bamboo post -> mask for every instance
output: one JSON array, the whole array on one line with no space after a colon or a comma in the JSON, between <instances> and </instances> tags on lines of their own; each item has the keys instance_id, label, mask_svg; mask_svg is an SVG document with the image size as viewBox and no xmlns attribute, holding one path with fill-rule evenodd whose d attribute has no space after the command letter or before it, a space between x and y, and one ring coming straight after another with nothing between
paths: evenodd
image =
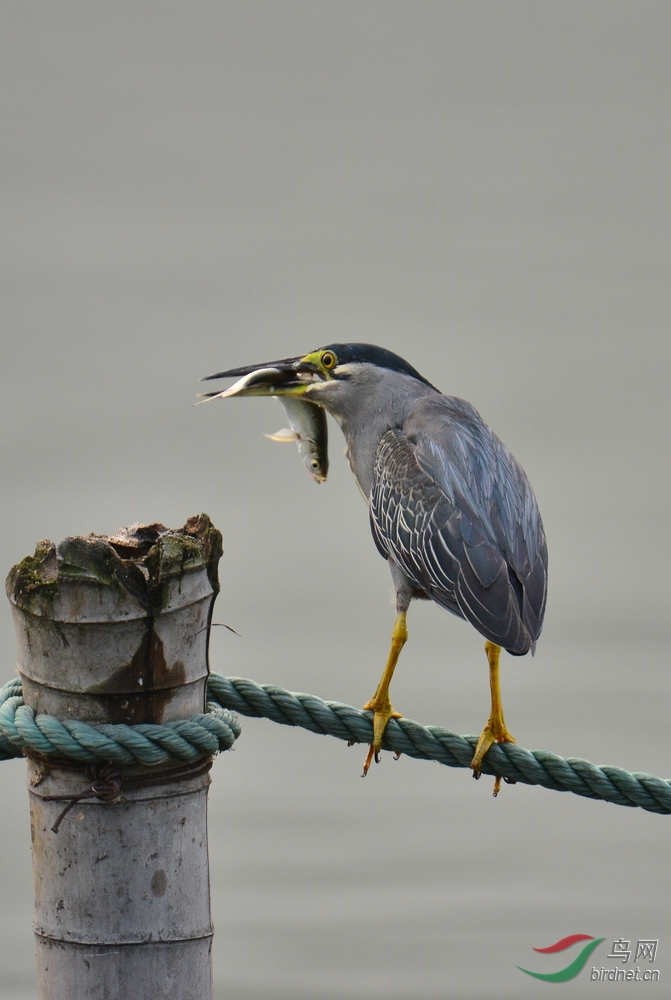
<instances>
[{"instance_id":1,"label":"bamboo post","mask_svg":"<svg viewBox=\"0 0 671 1000\"><path fill-rule=\"evenodd\" d=\"M106 1000L110 998L204 1000L211 998L211 926L206 815L210 758L191 764L115 767L82 765L70 760L47 760L31 753L28 762L35 897L35 924L39 1000ZM217 565L222 551L220 534L205 514L191 519L177 532L156 524L123 529L113 539L94 535L66 539L57 547L48 541L39 543L35 553L13 569L6 581L17 633L18 661L26 705L62 720L80 720L90 723L162 723L204 712L208 669L207 650L213 604L218 590Z\"/></svg>"}]
</instances>

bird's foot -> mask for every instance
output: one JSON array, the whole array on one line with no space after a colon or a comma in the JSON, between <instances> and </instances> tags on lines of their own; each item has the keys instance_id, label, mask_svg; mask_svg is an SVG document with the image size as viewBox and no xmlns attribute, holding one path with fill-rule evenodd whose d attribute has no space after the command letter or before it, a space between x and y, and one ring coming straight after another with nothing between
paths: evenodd
<instances>
[{"instance_id":1,"label":"bird's foot","mask_svg":"<svg viewBox=\"0 0 671 1000\"><path fill-rule=\"evenodd\" d=\"M479 738L473 758L470 765L473 771L473 778L479 779L483 759L494 742L501 743L505 742L516 743L515 739L506 727L502 714L490 716ZM499 794L501 783L501 776L496 775L493 793L494 797Z\"/></svg>"},{"instance_id":2,"label":"bird's foot","mask_svg":"<svg viewBox=\"0 0 671 1000\"><path fill-rule=\"evenodd\" d=\"M362 777L366 776L373 760L378 764L380 757L381 743L387 723L390 718L402 718L402 715L394 710L388 696L384 699L373 698L362 707L364 711L369 710L374 712L373 726L374 730L373 742L370 746L363 768Z\"/></svg>"}]
</instances>

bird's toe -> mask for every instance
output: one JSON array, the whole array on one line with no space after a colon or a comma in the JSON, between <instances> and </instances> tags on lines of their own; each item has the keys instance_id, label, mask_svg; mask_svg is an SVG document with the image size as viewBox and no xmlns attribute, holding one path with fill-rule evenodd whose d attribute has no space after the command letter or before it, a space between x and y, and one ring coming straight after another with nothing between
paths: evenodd
<instances>
[{"instance_id":1,"label":"bird's toe","mask_svg":"<svg viewBox=\"0 0 671 1000\"><path fill-rule=\"evenodd\" d=\"M490 717L479 738L473 758L470 765L473 771L473 778L479 779L483 760L493 743L507 742L516 743L515 739L508 730L503 719L494 719ZM501 777L497 775L493 793L496 798L500 790Z\"/></svg>"},{"instance_id":2,"label":"bird's toe","mask_svg":"<svg viewBox=\"0 0 671 1000\"><path fill-rule=\"evenodd\" d=\"M373 711L373 741L370 747L364 764L362 776L365 777L373 761L379 762L382 741L387 724L390 718L398 719L404 716L394 710L388 698L379 699L375 697L363 706L364 711Z\"/></svg>"}]
</instances>

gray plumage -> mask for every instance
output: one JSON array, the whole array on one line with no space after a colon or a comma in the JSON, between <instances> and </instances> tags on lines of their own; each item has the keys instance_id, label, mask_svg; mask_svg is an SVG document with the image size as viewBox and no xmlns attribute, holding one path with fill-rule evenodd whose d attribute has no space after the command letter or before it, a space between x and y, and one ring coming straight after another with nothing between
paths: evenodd
<instances>
[{"instance_id":1,"label":"gray plumage","mask_svg":"<svg viewBox=\"0 0 671 1000\"><path fill-rule=\"evenodd\" d=\"M484 637L517 655L532 650L540 633L546 598L546 548L536 501L522 470L505 447L466 402L441 395L418 406L402 429L388 430L378 446L370 504L371 529L379 552L395 562L415 588L449 611L468 620Z\"/></svg>"},{"instance_id":2,"label":"gray plumage","mask_svg":"<svg viewBox=\"0 0 671 1000\"><path fill-rule=\"evenodd\" d=\"M307 393L333 413L345 435L351 467L369 505L371 529L378 551L389 561L396 589L398 611L406 610L412 597L431 599L457 616L465 618L486 638L519 656L533 649L541 630L547 591L547 547L535 496L521 466L468 402L445 394L403 373L351 364L346 382L335 380L314 384Z\"/></svg>"}]
</instances>

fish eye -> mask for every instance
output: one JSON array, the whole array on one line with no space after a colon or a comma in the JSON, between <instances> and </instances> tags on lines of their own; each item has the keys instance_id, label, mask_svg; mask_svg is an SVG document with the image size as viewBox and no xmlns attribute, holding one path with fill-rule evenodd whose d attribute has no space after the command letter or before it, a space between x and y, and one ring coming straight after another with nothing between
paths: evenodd
<instances>
[{"instance_id":1,"label":"fish eye","mask_svg":"<svg viewBox=\"0 0 671 1000\"><path fill-rule=\"evenodd\" d=\"M312 459L310 464L313 469L318 469L319 467L319 463L317 459Z\"/></svg>"},{"instance_id":2,"label":"fish eye","mask_svg":"<svg viewBox=\"0 0 671 1000\"><path fill-rule=\"evenodd\" d=\"M337 359L333 352L329 351L325 351L321 357L321 364L326 370L330 370L335 367L337 363Z\"/></svg>"}]
</instances>

